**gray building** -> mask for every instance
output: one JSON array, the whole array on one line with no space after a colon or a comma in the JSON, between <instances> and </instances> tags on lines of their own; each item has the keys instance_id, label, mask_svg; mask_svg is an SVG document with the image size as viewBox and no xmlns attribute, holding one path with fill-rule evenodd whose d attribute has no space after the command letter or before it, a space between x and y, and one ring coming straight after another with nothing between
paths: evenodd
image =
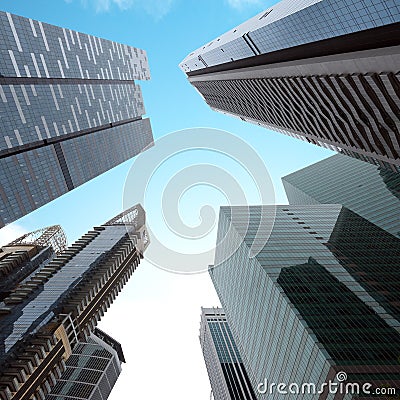
<instances>
[{"instance_id":1,"label":"gray building","mask_svg":"<svg viewBox=\"0 0 400 400\"><path fill-rule=\"evenodd\" d=\"M0 120L2 128L0 139L0 227L15 220L136 155L154 142L149 119L143 117L145 111L140 87L135 83L135 79L146 80L150 79L147 57L145 51L122 44L0 11Z\"/></svg>"},{"instance_id":2,"label":"gray building","mask_svg":"<svg viewBox=\"0 0 400 400\"><path fill-rule=\"evenodd\" d=\"M213 394L215 400L255 400L256 398L245 368L238 348L237 347L224 313L223 309L219 308L202 308L200 331L200 342Z\"/></svg>"},{"instance_id":3,"label":"gray building","mask_svg":"<svg viewBox=\"0 0 400 400\"><path fill-rule=\"evenodd\" d=\"M145 223L145 212L139 204L125 211L104 224L94 228L54 258L35 263L37 268L8 293L0 303L0 398L10 400L24 399L43 400L57 381L64 375L66 363L78 348L78 344L87 343L99 321L138 266L149 243ZM113 341L97 331L96 336L112 346ZM123 362L123 356L121 350L118 359ZM114 345L114 349L118 352L118 346Z\"/></svg>"},{"instance_id":4,"label":"gray building","mask_svg":"<svg viewBox=\"0 0 400 400\"><path fill-rule=\"evenodd\" d=\"M400 55L399 37L400 5L398 0L283 0L249 20L192 52L181 62L180 67L187 75L190 82L199 92L212 109L273 130L398 171L400 167L400 119L399 75Z\"/></svg>"},{"instance_id":5,"label":"gray building","mask_svg":"<svg viewBox=\"0 0 400 400\"><path fill-rule=\"evenodd\" d=\"M78 342L72 351L71 355L66 362L66 366L65 371L62 375L56 382L49 395L46 396L46 400L104 400L108 398L121 372L121 363L125 361L121 345L108 335L96 328L87 339L85 342Z\"/></svg>"},{"instance_id":6,"label":"gray building","mask_svg":"<svg viewBox=\"0 0 400 400\"><path fill-rule=\"evenodd\" d=\"M286 176L282 180L290 205L325 204L341 204L395 236L400 237L400 174L343 155L337 154Z\"/></svg>"},{"instance_id":7,"label":"gray building","mask_svg":"<svg viewBox=\"0 0 400 400\"><path fill-rule=\"evenodd\" d=\"M320 386L331 381L338 383L337 375L347 383L371 383L373 388L385 387L400 388L400 366L398 362L400 351L400 309L398 301L400 286L400 240L341 205L221 207L217 243L225 243L217 247L214 266L209 271L253 387L259 398L278 399L319 399L351 399L352 392L327 393L328 387ZM257 234L261 218L276 218L273 230L261 251L253 258L250 249L253 242L260 239ZM314 385L314 391L302 393L302 383ZM276 385L286 383L286 393L278 392ZM287 390L291 383L292 392Z\"/></svg>"}]
</instances>

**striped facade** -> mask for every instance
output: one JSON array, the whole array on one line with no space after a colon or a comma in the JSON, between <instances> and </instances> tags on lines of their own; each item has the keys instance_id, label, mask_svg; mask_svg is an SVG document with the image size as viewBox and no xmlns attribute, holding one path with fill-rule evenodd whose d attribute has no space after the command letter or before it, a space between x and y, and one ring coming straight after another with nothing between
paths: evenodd
<instances>
[{"instance_id":1,"label":"striped facade","mask_svg":"<svg viewBox=\"0 0 400 400\"><path fill-rule=\"evenodd\" d=\"M150 80L147 58L145 51L132 47L4 12L0 12L0 33L2 40L0 47L0 118L2 126L2 135L0 139L0 227L11 222L136 155L154 142L149 119L143 118L145 112L141 90L134 80Z\"/></svg>"},{"instance_id":2,"label":"striped facade","mask_svg":"<svg viewBox=\"0 0 400 400\"><path fill-rule=\"evenodd\" d=\"M255 400L256 398L239 351L237 347L224 312L221 308L202 308L200 331L200 341L204 358L212 389L212 392L215 400Z\"/></svg>"},{"instance_id":3,"label":"striped facade","mask_svg":"<svg viewBox=\"0 0 400 400\"><path fill-rule=\"evenodd\" d=\"M10 400L28 399L33 400L44 399L65 371L66 363L78 344L87 341L96 327L97 323L116 297L137 267L149 243L145 226L145 211L138 205L117 216L107 223L90 231L47 264L38 269L22 282L0 303L0 398Z\"/></svg>"},{"instance_id":4,"label":"striped facade","mask_svg":"<svg viewBox=\"0 0 400 400\"><path fill-rule=\"evenodd\" d=\"M342 204L349 209L400 239L400 174L341 154L337 154L333 156L294 172L282 178L282 182L290 205Z\"/></svg>"},{"instance_id":5,"label":"striped facade","mask_svg":"<svg viewBox=\"0 0 400 400\"><path fill-rule=\"evenodd\" d=\"M399 73L400 57L399 27L400 23L400 5L397 1L375 0L371 1L357 0L304 0L300 1L284 0L269 9L192 53L180 65L190 82L199 92L209 106L213 109L297 138L398 171L400 167L400 77Z\"/></svg>"},{"instance_id":6,"label":"striped facade","mask_svg":"<svg viewBox=\"0 0 400 400\"><path fill-rule=\"evenodd\" d=\"M342 371L347 374L346 383L370 383L373 390L388 387L400 390L400 366L397 358L400 353L400 309L398 298L400 287L400 240L353 212L338 204L296 205L234 207L221 207L220 211L217 242L225 244L216 247L215 264L208 270L222 305L254 390L258 399L295 400L301 398L309 400L371 398L366 392L356 396L351 391L331 392L322 385L335 380L335 376ZM262 250L254 256L251 248L253 243L261 239L256 235L263 220L274 218L274 227ZM280 383L293 384L311 383L318 389L314 392L278 391L275 385Z\"/></svg>"}]
</instances>

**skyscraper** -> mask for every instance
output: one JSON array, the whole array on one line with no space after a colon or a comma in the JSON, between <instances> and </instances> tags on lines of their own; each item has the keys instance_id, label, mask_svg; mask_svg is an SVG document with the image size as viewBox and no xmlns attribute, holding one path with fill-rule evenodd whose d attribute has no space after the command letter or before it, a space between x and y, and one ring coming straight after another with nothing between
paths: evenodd
<instances>
[{"instance_id":1,"label":"skyscraper","mask_svg":"<svg viewBox=\"0 0 400 400\"><path fill-rule=\"evenodd\" d=\"M0 140L0 227L15 220L136 155L154 142L149 119L143 117L145 111L140 87L134 83L134 79L149 80L150 75L145 51L89 35L0 11L0 35L2 39L0 50L0 118L2 129Z\"/></svg>"},{"instance_id":2,"label":"skyscraper","mask_svg":"<svg viewBox=\"0 0 400 400\"><path fill-rule=\"evenodd\" d=\"M46 400L70 400L71 398L89 400L104 399L108 398L114 385L120 374L121 370L121 363L125 361L121 345L108 335L96 328L87 339L85 342L78 342L75 346L70 357L67 359L65 371L57 381L50 394L46 396Z\"/></svg>"},{"instance_id":3,"label":"skyscraper","mask_svg":"<svg viewBox=\"0 0 400 400\"><path fill-rule=\"evenodd\" d=\"M395 0L283 0L249 20L192 52L181 62L180 67L187 75L190 82L199 92L211 108L282 133L399 171L400 167L400 110L399 77L400 51L399 40L400 4Z\"/></svg>"},{"instance_id":4,"label":"skyscraper","mask_svg":"<svg viewBox=\"0 0 400 400\"><path fill-rule=\"evenodd\" d=\"M215 400L255 400L256 398L238 349L236 345L223 310L219 308L202 308L200 331L200 341L213 394Z\"/></svg>"},{"instance_id":5,"label":"skyscraper","mask_svg":"<svg viewBox=\"0 0 400 400\"><path fill-rule=\"evenodd\" d=\"M141 206L137 205L125 211L103 225L90 231L46 265L41 265L26 279L19 284L0 304L0 398L5 399L44 399L65 370L65 363L76 351L77 344L88 343L97 323L137 267L149 242L145 225L145 212ZM102 340L106 342L104 334Z\"/></svg>"},{"instance_id":6,"label":"skyscraper","mask_svg":"<svg viewBox=\"0 0 400 400\"><path fill-rule=\"evenodd\" d=\"M391 171L380 167L338 154L328 158L283 177L282 181L290 204L294 205L321 204L330 204L334 203L341 204L395 236L400 237L400 174Z\"/></svg>"},{"instance_id":7,"label":"skyscraper","mask_svg":"<svg viewBox=\"0 0 400 400\"><path fill-rule=\"evenodd\" d=\"M215 266L210 269L210 274L222 304L234 338L241 352L252 386L262 398L274 399L299 398L299 393L281 393L269 385L265 393L264 382L294 384L310 383L319 391L322 384L333 381L339 372L344 372L340 377L347 377L346 383L371 384L373 388L400 387L400 366L398 358L400 351L400 310L398 299L400 284L400 240L353 212L340 205L315 205L311 206L277 206L221 207L217 242L225 244L216 248ZM257 238L256 234L261 218L275 218L274 228L264 247L255 257L251 257L250 246ZM338 393L336 398L353 398L347 393ZM318 399L321 394L315 393L309 399ZM233 255L227 258L233 248L237 249ZM321 387L326 395L329 388Z\"/></svg>"},{"instance_id":8,"label":"skyscraper","mask_svg":"<svg viewBox=\"0 0 400 400\"><path fill-rule=\"evenodd\" d=\"M53 226L41 229L23 235L17 239L0 249L0 302L9 295L14 289L34 272L43 267L54 258L55 254L60 254L67 246L67 240L64 232L60 226Z\"/></svg>"}]
</instances>

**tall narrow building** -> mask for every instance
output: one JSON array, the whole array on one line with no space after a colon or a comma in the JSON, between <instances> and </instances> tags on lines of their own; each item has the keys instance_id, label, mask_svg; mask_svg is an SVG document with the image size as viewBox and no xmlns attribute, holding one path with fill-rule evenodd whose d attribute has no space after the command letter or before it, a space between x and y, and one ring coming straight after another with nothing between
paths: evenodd
<instances>
[{"instance_id":1,"label":"tall narrow building","mask_svg":"<svg viewBox=\"0 0 400 400\"><path fill-rule=\"evenodd\" d=\"M236 342L241 351L245 366L255 391L260 398L276 399L299 398L302 383L311 383L307 399L331 398L352 399L353 393L351 387L325 397L331 388L322 385L332 383L359 384L361 398L369 397L373 390L384 388L400 388L400 309L398 298L400 287L400 240L353 212L340 205L315 205L309 206L221 207L217 242L224 244L216 248L215 265L209 271ZM275 217L274 229L261 251L253 257L250 248L253 242L259 239L256 234L261 220ZM286 384L286 393L276 390L279 383ZM369 384L370 393L362 391L363 384ZM385 394L395 395L393 389Z\"/></svg>"},{"instance_id":2,"label":"tall narrow building","mask_svg":"<svg viewBox=\"0 0 400 400\"><path fill-rule=\"evenodd\" d=\"M180 67L187 75L190 82L199 92L212 109L270 129L380 165L396 171L400 171L400 94L399 90L400 40L400 3L395 0L283 0L191 53L181 62Z\"/></svg>"},{"instance_id":3,"label":"tall narrow building","mask_svg":"<svg viewBox=\"0 0 400 400\"><path fill-rule=\"evenodd\" d=\"M141 206L137 205L125 211L103 225L90 231L47 264L41 265L6 296L0 304L0 398L9 400L25 399L42 400L59 379L64 380L63 375L70 357L76 353L78 344L89 343L97 323L137 267L149 242L145 225L145 212ZM105 335L100 338L107 342Z\"/></svg>"},{"instance_id":4,"label":"tall narrow building","mask_svg":"<svg viewBox=\"0 0 400 400\"><path fill-rule=\"evenodd\" d=\"M400 175L390 170L357 160L353 158L338 154L328 158L283 177L282 180L290 205L335 204L341 204L395 236L400 237Z\"/></svg>"},{"instance_id":5,"label":"tall narrow building","mask_svg":"<svg viewBox=\"0 0 400 400\"><path fill-rule=\"evenodd\" d=\"M141 90L134 80L149 80L150 76L147 58L145 51L122 44L4 12L0 12L0 33L2 40L0 51L0 118L2 129L0 137L0 227L17 219L140 153L154 142L149 119L142 117L145 113Z\"/></svg>"},{"instance_id":6,"label":"tall narrow building","mask_svg":"<svg viewBox=\"0 0 400 400\"><path fill-rule=\"evenodd\" d=\"M200 342L209 377L213 395L215 400L255 400L256 397L245 368L239 351L237 347L224 313L223 309L217 308L202 308L200 331Z\"/></svg>"}]
</instances>

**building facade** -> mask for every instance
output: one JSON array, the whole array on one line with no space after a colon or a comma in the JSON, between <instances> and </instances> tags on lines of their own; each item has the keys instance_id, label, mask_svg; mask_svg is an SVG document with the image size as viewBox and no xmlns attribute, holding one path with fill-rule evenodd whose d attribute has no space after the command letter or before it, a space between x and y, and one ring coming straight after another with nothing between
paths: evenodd
<instances>
[{"instance_id":1,"label":"building facade","mask_svg":"<svg viewBox=\"0 0 400 400\"><path fill-rule=\"evenodd\" d=\"M400 175L387 169L366 163L343 155L337 154L286 176L282 180L290 205L335 204L341 204L378 226L397 237L400 237Z\"/></svg>"},{"instance_id":2,"label":"building facade","mask_svg":"<svg viewBox=\"0 0 400 400\"><path fill-rule=\"evenodd\" d=\"M46 395L46 400L86 400L107 399L121 372L121 363L125 361L121 345L108 335L96 328L87 339L85 342L78 342L75 346L70 357L67 359L65 371L52 389L50 394Z\"/></svg>"},{"instance_id":3,"label":"building facade","mask_svg":"<svg viewBox=\"0 0 400 400\"><path fill-rule=\"evenodd\" d=\"M137 205L125 211L103 225L93 229L44 266L42 265L12 291L0 304L0 398L9 400L26 399L36 400L45 398L65 370L67 361L76 349L77 343L86 343L96 327L97 322L108 308L137 267L149 242L145 225L145 212L141 206ZM106 341L104 334L101 340Z\"/></svg>"},{"instance_id":4,"label":"building facade","mask_svg":"<svg viewBox=\"0 0 400 400\"><path fill-rule=\"evenodd\" d=\"M200 342L209 377L213 395L215 400L255 400L256 398L241 357L230 329L223 309L219 308L202 308L200 331Z\"/></svg>"},{"instance_id":5,"label":"building facade","mask_svg":"<svg viewBox=\"0 0 400 400\"><path fill-rule=\"evenodd\" d=\"M400 24L400 4L395 0L284 0L191 53L181 62L180 67L187 75L190 82L199 92L212 109L318 145L398 171L400 167L399 105L400 101L399 87L400 41L398 33Z\"/></svg>"},{"instance_id":6,"label":"building facade","mask_svg":"<svg viewBox=\"0 0 400 400\"><path fill-rule=\"evenodd\" d=\"M0 35L2 39L0 50L0 117L2 128L0 140L0 227L15 220L136 155L154 143L149 119L143 117L145 112L141 90L134 80L149 80L150 76L147 58L145 51L129 46L0 11Z\"/></svg>"},{"instance_id":7,"label":"building facade","mask_svg":"<svg viewBox=\"0 0 400 400\"><path fill-rule=\"evenodd\" d=\"M217 242L224 238L224 245L216 248L215 265L209 271L236 342L241 352L249 378L259 399L308 399L352 399L354 394L351 388L332 391L326 385L332 382L338 384L340 378L344 384L359 384L361 398L369 397L371 393L361 391L362 384L369 383L371 392L390 387L392 396L394 388L400 388L400 366L398 356L400 352L400 310L397 293L400 288L400 240L353 212L339 205L221 207ZM261 220L270 216L275 219L274 229L262 250L254 258L250 252L250 245L257 239L257 231ZM286 383L286 393L276 390L279 383ZM310 392L301 392L303 383L310 385ZM292 384L290 393L287 387Z\"/></svg>"},{"instance_id":8,"label":"building facade","mask_svg":"<svg viewBox=\"0 0 400 400\"><path fill-rule=\"evenodd\" d=\"M59 254L67 248L67 241L65 233L60 226L52 226L25 234L12 242L0 248L0 302L9 295L20 284L36 271L42 268L53 259L56 254Z\"/></svg>"}]
</instances>

